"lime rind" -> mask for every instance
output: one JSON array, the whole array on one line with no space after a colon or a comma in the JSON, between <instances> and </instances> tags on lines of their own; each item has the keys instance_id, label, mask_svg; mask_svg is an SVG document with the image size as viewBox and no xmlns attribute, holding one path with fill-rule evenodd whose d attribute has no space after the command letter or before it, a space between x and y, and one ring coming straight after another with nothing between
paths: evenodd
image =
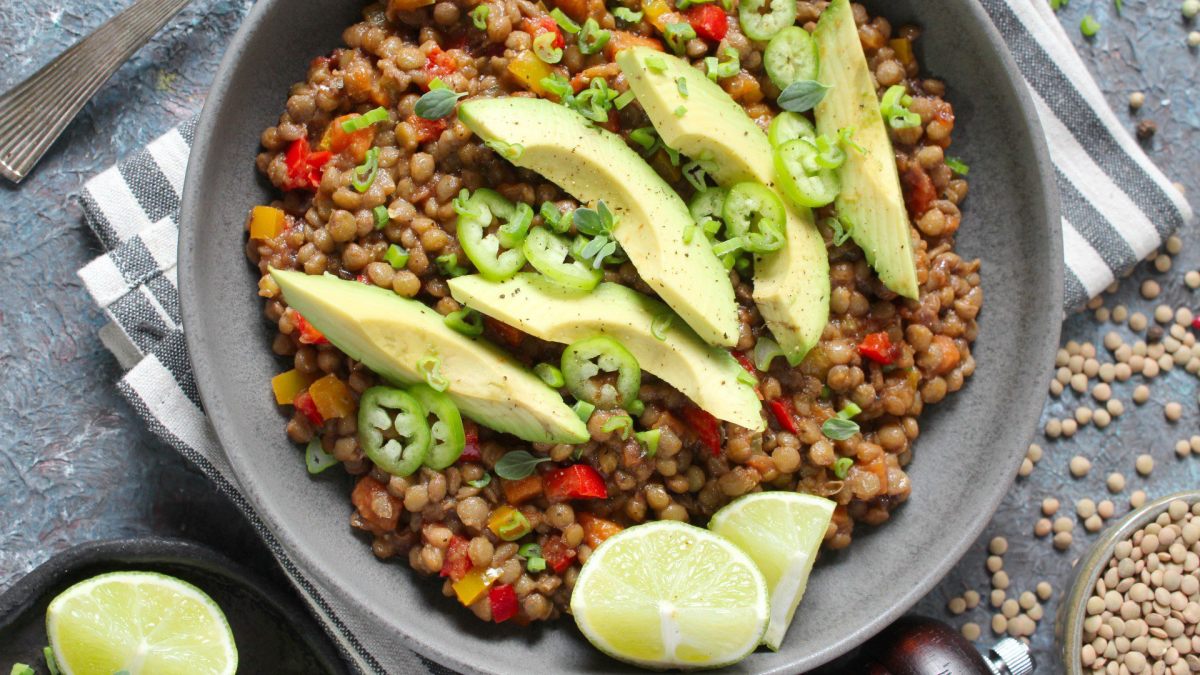
<instances>
[{"instance_id":1,"label":"lime rind","mask_svg":"<svg viewBox=\"0 0 1200 675\"><path fill-rule=\"evenodd\" d=\"M732 502L713 515L708 528L732 542L751 557L763 574L770 590L771 618L763 641L771 650L778 650L806 589L808 579L836 505L830 500L805 494L773 491L748 495Z\"/></svg>"},{"instance_id":2,"label":"lime rind","mask_svg":"<svg viewBox=\"0 0 1200 675\"><path fill-rule=\"evenodd\" d=\"M46 629L53 654L62 675L87 675L125 671L133 675L153 673L157 675L231 675L237 671L238 656L231 628L219 606L204 592L192 584L170 576L152 572L111 572L79 582L59 594L47 608Z\"/></svg>"},{"instance_id":3,"label":"lime rind","mask_svg":"<svg viewBox=\"0 0 1200 675\"><path fill-rule=\"evenodd\" d=\"M614 658L648 668L715 668L741 661L760 644L769 618L766 581L751 559L734 545L704 529L672 521L661 521L632 527L608 539L592 553L580 573L572 593L571 610L582 633L597 648Z\"/></svg>"}]
</instances>

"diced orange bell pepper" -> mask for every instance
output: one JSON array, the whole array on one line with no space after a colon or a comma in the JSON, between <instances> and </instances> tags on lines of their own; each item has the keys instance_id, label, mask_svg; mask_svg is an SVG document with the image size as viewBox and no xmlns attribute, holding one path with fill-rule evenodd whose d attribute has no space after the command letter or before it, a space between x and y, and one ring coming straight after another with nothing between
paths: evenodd
<instances>
[{"instance_id":1,"label":"diced orange bell pepper","mask_svg":"<svg viewBox=\"0 0 1200 675\"><path fill-rule=\"evenodd\" d=\"M280 209L268 206L254 206L251 212L250 225L250 239L270 239L276 237L286 229L286 217L284 212Z\"/></svg>"},{"instance_id":2,"label":"diced orange bell pepper","mask_svg":"<svg viewBox=\"0 0 1200 675\"><path fill-rule=\"evenodd\" d=\"M510 505L518 506L541 495L543 491L542 477L536 473L519 480L502 480L502 487L506 500Z\"/></svg>"},{"instance_id":3,"label":"diced orange bell pepper","mask_svg":"<svg viewBox=\"0 0 1200 675\"><path fill-rule=\"evenodd\" d=\"M888 44L893 50L897 58L903 65L907 66L913 61L912 42L907 38L896 38L889 40Z\"/></svg>"},{"instance_id":4,"label":"diced orange bell pepper","mask_svg":"<svg viewBox=\"0 0 1200 675\"><path fill-rule=\"evenodd\" d=\"M504 505L493 511L488 521L488 527L492 532L505 541L514 541L528 534L531 530L531 526L527 518L518 510L510 506Z\"/></svg>"},{"instance_id":5,"label":"diced orange bell pepper","mask_svg":"<svg viewBox=\"0 0 1200 675\"><path fill-rule=\"evenodd\" d=\"M374 125L352 132L346 132L342 126L345 122L361 116L355 113L340 116L335 119L327 126L320 143L320 149L330 151L336 154L348 151L349 156L357 163L362 163L373 142L375 134L375 129Z\"/></svg>"},{"instance_id":6,"label":"diced orange bell pepper","mask_svg":"<svg viewBox=\"0 0 1200 675\"><path fill-rule=\"evenodd\" d=\"M475 567L459 580L453 583L452 587L459 601L465 606L469 606L473 604L485 595L490 587L501 574L501 570L481 567Z\"/></svg>"},{"instance_id":7,"label":"diced orange bell pepper","mask_svg":"<svg viewBox=\"0 0 1200 675\"><path fill-rule=\"evenodd\" d=\"M361 517L374 531L381 533L395 530L400 513L403 509L401 501L388 492L385 484L365 474L356 484L352 492L352 502ZM386 500L389 507L386 513L380 513L377 507L379 503Z\"/></svg>"},{"instance_id":8,"label":"diced orange bell pepper","mask_svg":"<svg viewBox=\"0 0 1200 675\"><path fill-rule=\"evenodd\" d=\"M588 10L586 0L552 0L551 4L560 9L571 18L581 23L585 21L588 17Z\"/></svg>"},{"instance_id":9,"label":"diced orange bell pepper","mask_svg":"<svg viewBox=\"0 0 1200 675\"><path fill-rule=\"evenodd\" d=\"M645 37L625 31L617 30L613 30L610 39L604 48L605 54L610 61L614 59L617 53L626 49L638 46L646 46L661 51L662 49L662 43L658 40L654 38Z\"/></svg>"},{"instance_id":10,"label":"diced orange bell pepper","mask_svg":"<svg viewBox=\"0 0 1200 675\"><path fill-rule=\"evenodd\" d=\"M388 5L389 9L404 11L412 11L428 5L434 4L435 0L388 0Z\"/></svg>"},{"instance_id":11,"label":"diced orange bell pepper","mask_svg":"<svg viewBox=\"0 0 1200 675\"><path fill-rule=\"evenodd\" d=\"M272 378L272 388L278 405L289 405L294 403L297 394L310 386L313 381L313 377L294 369L279 374Z\"/></svg>"},{"instance_id":12,"label":"diced orange bell pepper","mask_svg":"<svg viewBox=\"0 0 1200 675\"><path fill-rule=\"evenodd\" d=\"M350 415L355 412L357 405L353 396L347 385L335 375L329 374L317 380L310 385L308 391L322 418L327 419L342 418Z\"/></svg>"},{"instance_id":13,"label":"diced orange bell pepper","mask_svg":"<svg viewBox=\"0 0 1200 675\"><path fill-rule=\"evenodd\" d=\"M643 4L643 9L646 19L662 33L665 29L666 22L663 16L672 11L671 6L664 0L653 0Z\"/></svg>"},{"instance_id":14,"label":"diced orange bell pepper","mask_svg":"<svg viewBox=\"0 0 1200 675\"><path fill-rule=\"evenodd\" d=\"M622 531L623 527L614 522L586 512L577 513L577 519L584 530L584 540L587 545L594 549L608 538Z\"/></svg>"},{"instance_id":15,"label":"diced orange bell pepper","mask_svg":"<svg viewBox=\"0 0 1200 675\"><path fill-rule=\"evenodd\" d=\"M525 88L541 96L545 96L549 93L541 84L542 79L551 75L554 69L537 57L533 51L526 50L519 53L509 62L507 69Z\"/></svg>"}]
</instances>

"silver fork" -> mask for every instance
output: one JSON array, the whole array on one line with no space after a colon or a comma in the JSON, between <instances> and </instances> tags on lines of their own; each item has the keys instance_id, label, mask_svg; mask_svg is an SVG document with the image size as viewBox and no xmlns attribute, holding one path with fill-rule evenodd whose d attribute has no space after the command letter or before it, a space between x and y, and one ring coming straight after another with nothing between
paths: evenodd
<instances>
[{"instance_id":1,"label":"silver fork","mask_svg":"<svg viewBox=\"0 0 1200 675\"><path fill-rule=\"evenodd\" d=\"M23 180L89 99L130 57L191 0L136 0L133 5L108 21L25 80L0 96L0 174L15 182Z\"/></svg>"}]
</instances>

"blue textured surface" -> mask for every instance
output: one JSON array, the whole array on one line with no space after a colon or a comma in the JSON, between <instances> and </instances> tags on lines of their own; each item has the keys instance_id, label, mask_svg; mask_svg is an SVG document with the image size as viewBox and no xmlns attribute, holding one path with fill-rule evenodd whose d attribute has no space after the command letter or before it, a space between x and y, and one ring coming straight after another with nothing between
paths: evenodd
<instances>
[{"instance_id":1,"label":"blue textured surface","mask_svg":"<svg viewBox=\"0 0 1200 675\"><path fill-rule=\"evenodd\" d=\"M203 478L144 428L113 387L121 372L96 335L104 321L73 272L100 251L71 199L87 178L198 111L223 48L250 4L231 0L198 0L117 73L20 188L1 182L0 261L7 270L0 301L0 475L0 590L53 553L79 541L151 533L183 536L209 543L264 570L271 568L264 550L233 508ZM1076 526L1073 550L1062 554L1031 535L1042 497L1058 496L1067 511L1077 497L1107 498L1102 481L1111 470L1120 470L1130 479L1126 493L1111 497L1124 512L1130 490L1145 489L1151 497L1200 484L1200 457L1177 461L1172 450L1175 440L1199 433L1196 378L1178 369L1151 382L1152 402L1137 408L1129 398L1137 378L1115 389L1127 412L1103 433L1090 425L1066 442L1037 438L1047 452L1032 476L1019 480L984 537L945 582L919 605L923 613L949 620L944 603L968 588L990 591L983 563L988 539L1001 533L1011 544L1005 567L1013 581L1010 597L1047 579L1056 591L1032 643L1047 672L1060 671L1053 643L1052 619L1056 601L1070 583L1073 564L1093 538ZM1131 128L1141 119L1154 119L1160 131L1149 145L1153 158L1194 197L1200 193L1200 100L1197 51L1186 47L1186 32L1198 28L1181 20L1177 0L1126 0L1123 18L1104 0L1077 0L1060 16L1114 107ZM128 3L117 0L0 0L0 53L8 55L0 74L0 91L11 86ZM1187 231L1185 249L1167 275L1141 268L1109 301L1149 315L1158 302L1196 307L1194 295L1182 283L1182 271L1200 267L1200 243ZM1108 328L1080 315L1067 321L1063 338L1098 343ZM1065 465L1075 453L1091 457L1095 465L1087 479L1071 479ZM1157 468L1148 480L1135 476L1132 458L1144 451L1156 456ZM1141 300L1136 287L1146 277L1157 277L1166 292L1156 301ZM1104 27L1093 40L1082 39L1077 25L1087 11L1097 16ZM1080 403L1070 394L1048 401L1046 415L1062 417ZM1170 399L1184 404L1184 421L1167 425L1161 407ZM973 620L983 625L986 642L991 610L984 605L953 623ZM1130 92L1145 91L1148 104L1135 116L1125 105ZM987 227L982 213L964 226Z\"/></svg>"}]
</instances>

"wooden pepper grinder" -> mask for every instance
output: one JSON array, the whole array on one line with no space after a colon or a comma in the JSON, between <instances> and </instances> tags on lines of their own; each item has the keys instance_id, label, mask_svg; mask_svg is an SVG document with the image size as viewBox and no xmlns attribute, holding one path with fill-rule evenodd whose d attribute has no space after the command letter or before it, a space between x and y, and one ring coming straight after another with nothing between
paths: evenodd
<instances>
[{"instance_id":1,"label":"wooden pepper grinder","mask_svg":"<svg viewBox=\"0 0 1200 675\"><path fill-rule=\"evenodd\" d=\"M1022 642L1009 638L1003 639L982 655L956 630L940 621L918 616L908 616L897 621L863 646L856 660L842 672L864 673L868 675L1032 675L1035 667L1028 647Z\"/></svg>"}]
</instances>

